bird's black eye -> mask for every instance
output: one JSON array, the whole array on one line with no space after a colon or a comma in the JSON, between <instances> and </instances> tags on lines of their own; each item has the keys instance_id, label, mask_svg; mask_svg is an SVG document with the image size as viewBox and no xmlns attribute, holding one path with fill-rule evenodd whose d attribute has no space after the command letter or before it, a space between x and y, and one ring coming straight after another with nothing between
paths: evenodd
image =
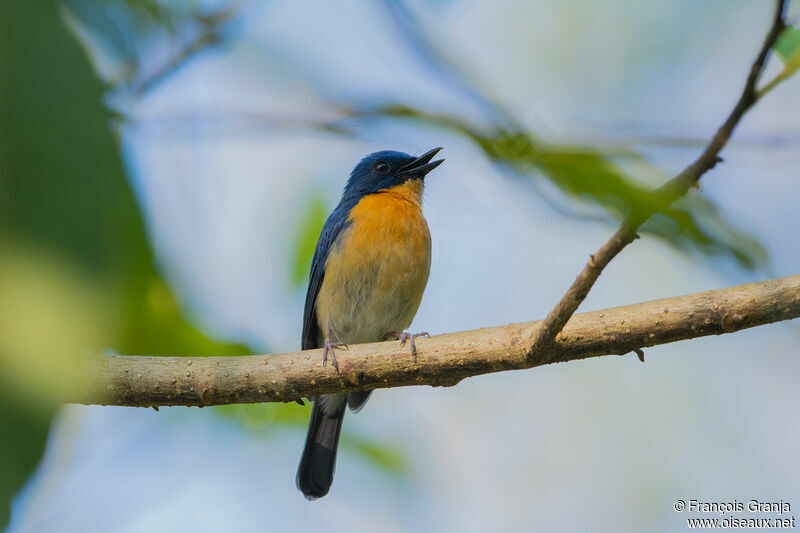
<instances>
[{"instance_id":1,"label":"bird's black eye","mask_svg":"<svg viewBox=\"0 0 800 533\"><path fill-rule=\"evenodd\" d=\"M387 162L383 161L380 161L375 164L374 169L377 172L383 174L387 173L389 170L389 166Z\"/></svg>"}]
</instances>

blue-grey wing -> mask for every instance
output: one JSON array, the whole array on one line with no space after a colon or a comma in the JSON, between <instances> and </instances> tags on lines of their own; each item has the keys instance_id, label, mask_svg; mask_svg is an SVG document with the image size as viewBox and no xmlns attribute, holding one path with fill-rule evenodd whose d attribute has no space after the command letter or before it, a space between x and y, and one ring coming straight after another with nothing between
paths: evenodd
<instances>
[{"instance_id":1,"label":"blue-grey wing","mask_svg":"<svg viewBox=\"0 0 800 533\"><path fill-rule=\"evenodd\" d=\"M339 204L329 217L323 227L313 257L309 278L309 282L305 304L301 345L303 350L321 347L320 339L324 338L325 332L320 332L316 312L316 302L325 274L325 263L331 248L342 231L348 224L347 218L352 207L351 202Z\"/></svg>"}]
</instances>

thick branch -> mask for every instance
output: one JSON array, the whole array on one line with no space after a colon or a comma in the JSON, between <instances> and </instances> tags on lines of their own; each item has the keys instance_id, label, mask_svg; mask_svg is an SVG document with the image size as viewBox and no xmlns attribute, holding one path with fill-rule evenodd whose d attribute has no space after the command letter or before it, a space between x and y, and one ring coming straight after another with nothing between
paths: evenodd
<instances>
[{"instance_id":1,"label":"thick branch","mask_svg":"<svg viewBox=\"0 0 800 533\"><path fill-rule=\"evenodd\" d=\"M618 230L598 251L594 253L566 293L547 316L542 327L537 330L528 355L530 361L539 359L549 351L549 346L559 334L585 298L603 270L614 257L636 238L638 228L660 208L664 209L686 194L699 180L704 173L711 169L720 161L719 154L743 116L758 101L757 83L769 53L785 26L783 16L787 0L777 0L775 12L770 29L752 66L740 97L730 114L711 140L702 154L677 176L653 192L655 201L626 217Z\"/></svg>"},{"instance_id":2,"label":"thick branch","mask_svg":"<svg viewBox=\"0 0 800 533\"><path fill-rule=\"evenodd\" d=\"M612 354L623 354L646 347L715 334L722 334L800 316L800 278L800 274L789 277L576 315L548 349L532 361L528 356L531 346L530 341L542 327L541 321L510 325L436 336L429 339L418 339L419 363L414 363L408 348L395 341L358 345L337 352L340 375L330 365L323 367L321 349L281 354L232 357L194 357L104 356L91 359L89 371L90 381L84 397L71 399L82 403L135 406L189 405L196 406L293 400L325 393L416 385L452 386L466 377L507 370L528 368L555 361L567 361Z\"/></svg>"}]
</instances>

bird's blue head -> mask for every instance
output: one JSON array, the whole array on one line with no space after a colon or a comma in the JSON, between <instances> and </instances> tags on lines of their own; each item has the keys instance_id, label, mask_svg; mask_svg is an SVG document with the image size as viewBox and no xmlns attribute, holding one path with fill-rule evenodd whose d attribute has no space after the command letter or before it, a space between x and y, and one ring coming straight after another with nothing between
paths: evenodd
<instances>
[{"instance_id":1,"label":"bird's blue head","mask_svg":"<svg viewBox=\"0 0 800 533\"><path fill-rule=\"evenodd\" d=\"M445 160L430 161L443 148L437 147L418 157L412 156L402 152L385 150L372 153L363 158L352 171L343 194L343 198L357 198L402 184L409 180L423 180L426 174L441 164Z\"/></svg>"}]
</instances>

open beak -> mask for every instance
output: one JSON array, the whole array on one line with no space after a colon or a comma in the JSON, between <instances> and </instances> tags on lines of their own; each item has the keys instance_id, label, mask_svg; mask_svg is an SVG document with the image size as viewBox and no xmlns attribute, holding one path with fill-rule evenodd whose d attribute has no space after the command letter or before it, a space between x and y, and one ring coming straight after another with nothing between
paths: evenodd
<instances>
[{"instance_id":1,"label":"open beak","mask_svg":"<svg viewBox=\"0 0 800 533\"><path fill-rule=\"evenodd\" d=\"M421 178L441 164L445 159L440 159L435 161L431 161L436 154L442 149L442 147L438 147L429 151L405 165L396 171L396 175L403 174L412 174L416 177Z\"/></svg>"}]
</instances>

